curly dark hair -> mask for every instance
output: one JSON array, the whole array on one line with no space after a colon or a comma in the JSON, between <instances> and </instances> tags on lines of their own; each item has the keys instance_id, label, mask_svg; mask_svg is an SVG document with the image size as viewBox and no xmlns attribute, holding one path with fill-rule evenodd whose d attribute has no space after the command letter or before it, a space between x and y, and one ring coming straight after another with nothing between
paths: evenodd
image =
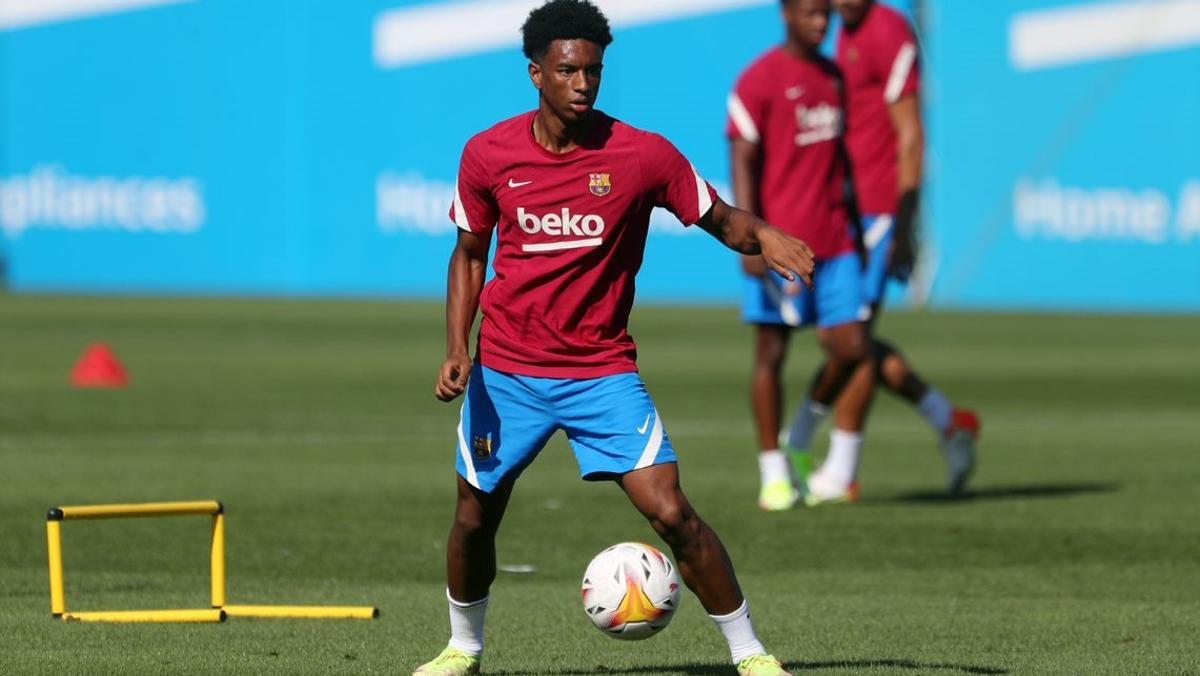
<instances>
[{"instance_id":1,"label":"curly dark hair","mask_svg":"<svg viewBox=\"0 0 1200 676\"><path fill-rule=\"evenodd\" d=\"M607 18L592 2L585 0L550 0L541 6L531 11L522 27L524 55L535 62L543 58L554 40L562 39L567 40L584 39L606 48L613 40Z\"/></svg>"}]
</instances>

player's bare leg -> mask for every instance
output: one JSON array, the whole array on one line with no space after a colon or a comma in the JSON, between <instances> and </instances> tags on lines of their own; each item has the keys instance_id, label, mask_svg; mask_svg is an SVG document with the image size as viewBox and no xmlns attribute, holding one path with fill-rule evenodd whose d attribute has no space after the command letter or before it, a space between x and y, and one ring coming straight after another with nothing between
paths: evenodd
<instances>
[{"instance_id":1,"label":"player's bare leg","mask_svg":"<svg viewBox=\"0 0 1200 676\"><path fill-rule=\"evenodd\" d=\"M751 385L751 400L759 445L760 490L758 504L764 510L777 511L791 508L800 497L788 457L780 448L779 436L782 414L783 390L781 376L786 357L791 330L789 326L770 324L757 324L754 363Z\"/></svg>"},{"instance_id":2,"label":"player's bare leg","mask_svg":"<svg viewBox=\"0 0 1200 676\"><path fill-rule=\"evenodd\" d=\"M863 431L874 393L875 364L866 327L857 321L819 330L818 336L828 356L828 365L816 382L812 395L813 399L827 406L836 398L834 429L831 434L830 450L822 466L808 478L806 500L810 505L851 500L855 498L857 471L862 445Z\"/></svg>"},{"instance_id":3,"label":"player's bare leg","mask_svg":"<svg viewBox=\"0 0 1200 676\"><path fill-rule=\"evenodd\" d=\"M414 673L433 676L477 673L483 649L484 623L490 586L496 576L495 538L514 486L511 481L504 482L489 494L473 487L458 475L456 510L447 545L447 591L451 629L451 638L448 646L438 657L417 669Z\"/></svg>"},{"instance_id":4,"label":"player's bare leg","mask_svg":"<svg viewBox=\"0 0 1200 676\"><path fill-rule=\"evenodd\" d=\"M768 655L755 633L746 602L736 578L732 563L724 546L715 532L697 514L680 487L678 469L676 463L665 463L632 471L620 477L618 482L633 504L670 548L684 582L695 595L720 629L729 644L733 661L742 673L762 673L785 674L777 660Z\"/></svg>"}]
</instances>

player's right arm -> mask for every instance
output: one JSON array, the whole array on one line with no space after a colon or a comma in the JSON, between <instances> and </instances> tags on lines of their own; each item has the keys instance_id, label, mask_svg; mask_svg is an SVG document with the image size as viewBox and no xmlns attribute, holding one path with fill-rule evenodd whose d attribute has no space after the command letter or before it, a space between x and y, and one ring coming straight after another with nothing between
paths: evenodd
<instances>
[{"instance_id":1,"label":"player's right arm","mask_svg":"<svg viewBox=\"0 0 1200 676\"><path fill-rule=\"evenodd\" d=\"M696 224L729 248L745 255L757 255L763 262L766 268L774 271L791 282L800 282L811 287L815 261L815 257L810 247L803 241L789 235L749 212L732 206L716 197L712 206Z\"/></svg>"},{"instance_id":2,"label":"player's right arm","mask_svg":"<svg viewBox=\"0 0 1200 676\"><path fill-rule=\"evenodd\" d=\"M474 322L486 274L487 259L491 238L491 230L481 235L460 229L449 263L446 308L446 357L439 371L435 394L438 399L445 402L452 401L464 392L473 364L470 352L470 332Z\"/></svg>"},{"instance_id":3,"label":"player's right arm","mask_svg":"<svg viewBox=\"0 0 1200 676\"><path fill-rule=\"evenodd\" d=\"M757 84L757 74L752 70L741 76L727 102L728 116L727 134L730 140L731 177L734 201L740 208L755 214L762 214L759 202L759 190L762 166L761 129L765 120L766 97L759 94L760 88ZM742 256L742 266L747 275L761 277L766 274L767 266L761 255Z\"/></svg>"},{"instance_id":4,"label":"player's right arm","mask_svg":"<svg viewBox=\"0 0 1200 676\"><path fill-rule=\"evenodd\" d=\"M487 260L493 231L498 219L499 211L482 158L486 154L479 149L481 142L477 136L468 142L462 153L450 217L458 228L457 240L450 258L447 282L446 317L446 357L438 373L435 395L439 400L447 402L456 398L465 391L473 363L470 348L470 334L478 308L486 274Z\"/></svg>"}]
</instances>

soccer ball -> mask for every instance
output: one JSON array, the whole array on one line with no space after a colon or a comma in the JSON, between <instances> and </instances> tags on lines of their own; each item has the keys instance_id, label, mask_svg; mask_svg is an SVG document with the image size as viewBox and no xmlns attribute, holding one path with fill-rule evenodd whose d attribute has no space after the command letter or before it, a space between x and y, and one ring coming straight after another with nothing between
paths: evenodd
<instances>
[{"instance_id":1,"label":"soccer ball","mask_svg":"<svg viewBox=\"0 0 1200 676\"><path fill-rule=\"evenodd\" d=\"M584 574L581 593L584 610L596 627L609 636L624 640L641 640L656 634L668 625L677 608L681 597L679 576L672 562L656 548L645 544L627 542L612 546L602 551L591 560Z\"/></svg>"}]
</instances>

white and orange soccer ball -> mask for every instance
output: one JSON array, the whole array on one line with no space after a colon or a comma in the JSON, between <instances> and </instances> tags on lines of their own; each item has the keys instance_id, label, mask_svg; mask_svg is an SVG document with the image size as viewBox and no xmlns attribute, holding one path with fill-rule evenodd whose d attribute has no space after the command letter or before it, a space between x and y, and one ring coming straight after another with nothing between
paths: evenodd
<instances>
[{"instance_id":1,"label":"white and orange soccer ball","mask_svg":"<svg viewBox=\"0 0 1200 676\"><path fill-rule=\"evenodd\" d=\"M674 565L667 556L654 547L645 544L628 542L614 545L602 551L591 560L584 574L581 593L584 610L596 627L608 635L623 640L641 640L656 634L668 625L678 606L681 598L680 579Z\"/></svg>"}]
</instances>

